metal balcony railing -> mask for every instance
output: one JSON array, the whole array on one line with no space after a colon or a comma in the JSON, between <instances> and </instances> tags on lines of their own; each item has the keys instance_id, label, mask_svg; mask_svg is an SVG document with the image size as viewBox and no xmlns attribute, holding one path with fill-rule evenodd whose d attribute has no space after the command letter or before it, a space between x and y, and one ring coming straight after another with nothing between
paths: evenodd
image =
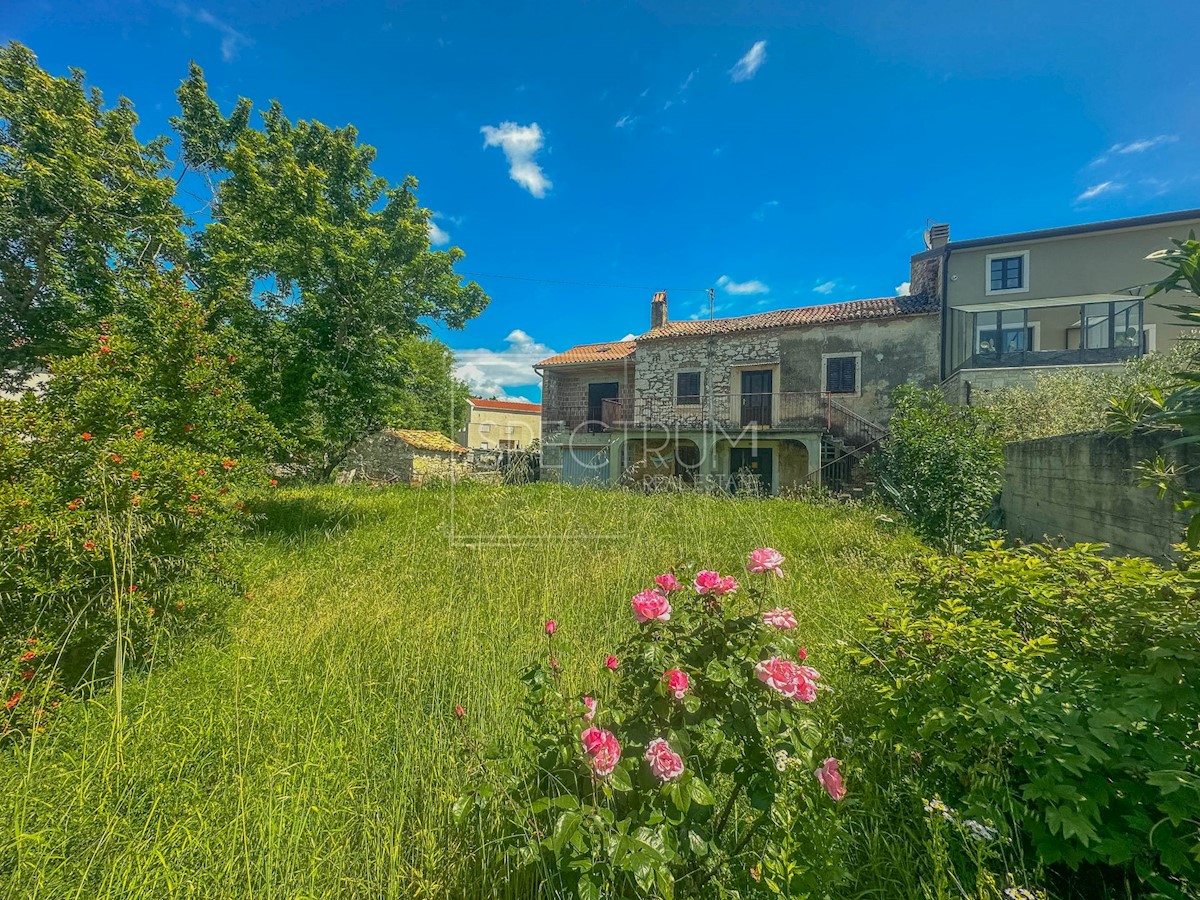
<instances>
[{"instance_id":1,"label":"metal balcony railing","mask_svg":"<svg viewBox=\"0 0 1200 900\"><path fill-rule=\"evenodd\" d=\"M744 429L775 429L808 430L831 434L855 448L876 442L886 434L886 428L859 415L827 393L813 392L774 392L762 394L718 395L702 396L697 403L680 403L674 398L637 398L619 397L584 406L546 408L543 417L543 429L582 432L605 432L617 430L706 430L717 429L736 434Z\"/></svg>"}]
</instances>

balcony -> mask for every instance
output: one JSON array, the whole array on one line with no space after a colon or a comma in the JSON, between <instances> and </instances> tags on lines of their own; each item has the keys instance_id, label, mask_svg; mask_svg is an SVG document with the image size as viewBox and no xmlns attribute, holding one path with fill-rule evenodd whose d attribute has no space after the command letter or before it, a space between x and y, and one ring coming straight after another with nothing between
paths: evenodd
<instances>
[{"instance_id":1,"label":"balcony","mask_svg":"<svg viewBox=\"0 0 1200 900\"><path fill-rule=\"evenodd\" d=\"M982 349L973 354L961 367L970 369L987 368L1086 365L1117 363L1143 355L1140 346L1121 346L1115 347L1063 349L1057 350L1025 350L991 351Z\"/></svg>"},{"instance_id":2,"label":"balcony","mask_svg":"<svg viewBox=\"0 0 1200 900\"><path fill-rule=\"evenodd\" d=\"M702 397L700 404L677 404L674 398L624 398L604 399L598 406L560 407L544 411L543 428L548 433L554 430L598 433L618 431L723 431L735 436L745 430L802 431L834 434L852 446L859 447L876 442L887 432L885 428L858 415L825 392L775 392L764 394L716 395Z\"/></svg>"},{"instance_id":3,"label":"balcony","mask_svg":"<svg viewBox=\"0 0 1200 900\"><path fill-rule=\"evenodd\" d=\"M1082 302L1068 298L1055 303L1045 302L1033 305L1019 305L1014 301L950 309L947 343L949 370L1115 364L1146 353L1142 301L1128 298Z\"/></svg>"}]
</instances>

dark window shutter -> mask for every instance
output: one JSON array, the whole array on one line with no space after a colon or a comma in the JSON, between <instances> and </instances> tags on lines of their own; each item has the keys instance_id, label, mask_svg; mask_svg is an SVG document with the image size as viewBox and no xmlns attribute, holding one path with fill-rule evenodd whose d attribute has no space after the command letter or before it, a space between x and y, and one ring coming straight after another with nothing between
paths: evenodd
<instances>
[{"instance_id":1,"label":"dark window shutter","mask_svg":"<svg viewBox=\"0 0 1200 900\"><path fill-rule=\"evenodd\" d=\"M676 402L680 404L700 404L700 372L679 372L677 376Z\"/></svg>"},{"instance_id":2,"label":"dark window shutter","mask_svg":"<svg viewBox=\"0 0 1200 900\"><path fill-rule=\"evenodd\" d=\"M826 390L830 393L854 393L856 388L856 357L838 357L827 359Z\"/></svg>"}]
</instances>

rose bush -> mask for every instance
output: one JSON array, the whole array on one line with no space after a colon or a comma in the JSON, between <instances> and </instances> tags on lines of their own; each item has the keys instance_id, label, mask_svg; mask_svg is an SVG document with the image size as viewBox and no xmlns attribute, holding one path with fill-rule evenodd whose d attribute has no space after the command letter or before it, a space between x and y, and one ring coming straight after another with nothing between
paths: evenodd
<instances>
[{"instance_id":1,"label":"rose bush","mask_svg":"<svg viewBox=\"0 0 1200 900\"><path fill-rule=\"evenodd\" d=\"M826 895L839 881L837 807L848 792L837 760L820 751L826 742L820 673L802 662L806 654L793 635L795 618L791 611L768 602L768 589L782 573L783 555L763 547L751 554L747 568L762 580L743 591L732 576L705 569L691 576L692 593L682 589L688 580L673 572L656 577L657 587L635 594L630 603L639 630L597 668L595 687L581 700L564 689L562 669L554 663L553 648L526 671L525 738L517 748L497 748L495 759L475 761L479 784L455 803L456 817L475 834L500 832L500 841L532 875L549 873L551 890L584 898L638 894L709 896L736 889L744 895Z\"/></svg>"}]
</instances>

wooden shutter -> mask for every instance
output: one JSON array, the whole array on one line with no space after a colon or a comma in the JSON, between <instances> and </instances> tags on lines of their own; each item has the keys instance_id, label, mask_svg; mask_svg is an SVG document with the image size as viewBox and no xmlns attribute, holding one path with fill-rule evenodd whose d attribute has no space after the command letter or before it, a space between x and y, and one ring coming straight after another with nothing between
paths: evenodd
<instances>
[{"instance_id":1,"label":"wooden shutter","mask_svg":"<svg viewBox=\"0 0 1200 900\"><path fill-rule=\"evenodd\" d=\"M834 357L826 360L826 390L830 393L856 393L857 357Z\"/></svg>"}]
</instances>

